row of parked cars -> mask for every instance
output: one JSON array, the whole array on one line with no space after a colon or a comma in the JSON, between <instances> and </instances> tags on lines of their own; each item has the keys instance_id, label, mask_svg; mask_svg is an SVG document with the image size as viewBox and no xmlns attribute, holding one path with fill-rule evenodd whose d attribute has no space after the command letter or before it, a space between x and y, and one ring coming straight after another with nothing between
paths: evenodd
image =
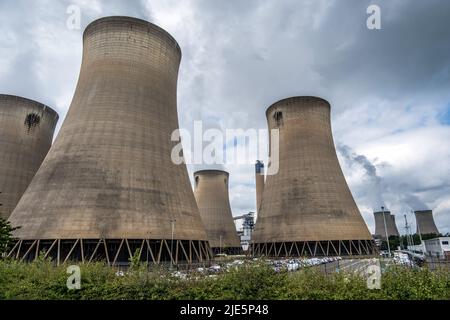
<instances>
[{"instance_id":1,"label":"row of parked cars","mask_svg":"<svg viewBox=\"0 0 450 320\"><path fill-rule=\"evenodd\" d=\"M275 271L287 270L290 271L295 271L301 268L317 266L320 265L330 263L341 260L343 259L340 257L324 257L322 258L310 258L298 259L276 260L266 260L271 264Z\"/></svg>"},{"instance_id":2,"label":"row of parked cars","mask_svg":"<svg viewBox=\"0 0 450 320\"><path fill-rule=\"evenodd\" d=\"M321 258L310 258L290 259L268 260L263 260L266 263L271 266L274 270L278 272L284 270L291 271L295 271L301 269L299 268L311 267L334 262L343 259L340 257L325 257ZM215 274L229 270L233 268L237 268L247 262L244 260L234 260L234 261L222 264L215 264L208 267L202 267L195 269L195 272L211 276ZM178 271L173 275L182 278L186 278L188 273ZM262 260L255 257L252 262L257 262Z\"/></svg>"}]
</instances>

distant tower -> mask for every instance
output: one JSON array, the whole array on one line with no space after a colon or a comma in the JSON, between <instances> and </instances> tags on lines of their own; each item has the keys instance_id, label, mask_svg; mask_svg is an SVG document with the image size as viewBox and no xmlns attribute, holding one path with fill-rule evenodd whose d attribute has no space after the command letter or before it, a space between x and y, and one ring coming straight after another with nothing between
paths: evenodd
<instances>
[{"instance_id":1,"label":"distant tower","mask_svg":"<svg viewBox=\"0 0 450 320\"><path fill-rule=\"evenodd\" d=\"M54 132L58 119L58 114L52 109L38 102L20 97L8 95L0 95L0 217L6 219L10 216L41 164L50 149Z\"/></svg>"},{"instance_id":2,"label":"distant tower","mask_svg":"<svg viewBox=\"0 0 450 320\"><path fill-rule=\"evenodd\" d=\"M136 252L141 252L140 259L151 263L168 262L200 262L210 258L210 249L193 193L185 165L175 165L171 158L172 149L178 143L171 141L172 132L178 128L177 103L177 82L181 51L176 41L163 29L146 21L127 17L106 17L93 22L85 29L83 58L78 84L69 111L58 136L47 157L11 217L13 226L22 226L15 234L21 241L11 253L26 260L33 260L35 252L44 250L58 262L73 260L106 260L110 265L127 263Z\"/></svg>"},{"instance_id":3,"label":"distant tower","mask_svg":"<svg viewBox=\"0 0 450 320\"><path fill-rule=\"evenodd\" d=\"M202 220L204 224L211 247L215 253L222 253L233 254L240 253L242 249L233 218L229 200L228 185L229 175L227 172L219 170L202 170L194 173L195 185L195 196L199 209Z\"/></svg>"},{"instance_id":4,"label":"distant tower","mask_svg":"<svg viewBox=\"0 0 450 320\"><path fill-rule=\"evenodd\" d=\"M257 161L255 165L255 171L256 191L256 210L258 214L259 210L263 193L264 187L264 164L262 161L258 160Z\"/></svg>"},{"instance_id":5,"label":"distant tower","mask_svg":"<svg viewBox=\"0 0 450 320\"><path fill-rule=\"evenodd\" d=\"M384 211L385 218L386 224L386 228L385 230L385 224L383 216L383 212L374 212L375 224L375 233L374 235L378 238L386 239L386 229L387 229L388 236L399 236L399 232L397 228L394 215L393 214L392 216L390 211Z\"/></svg>"},{"instance_id":6,"label":"distant tower","mask_svg":"<svg viewBox=\"0 0 450 320\"><path fill-rule=\"evenodd\" d=\"M330 104L321 98L311 97L294 97L279 101L268 108L266 112L269 130L279 129L279 159L272 157L268 172L272 166L280 168L277 174L267 175L260 210L253 235L253 255L283 256L352 255L370 255L375 251L372 238L348 187L338 161L332 135L330 119ZM276 141L271 141L271 150Z\"/></svg>"},{"instance_id":7,"label":"distant tower","mask_svg":"<svg viewBox=\"0 0 450 320\"><path fill-rule=\"evenodd\" d=\"M416 232L421 234L423 235L428 234L432 234L439 235L439 232L436 226L433 216L432 210L421 210L419 211L415 211L417 230Z\"/></svg>"}]
</instances>

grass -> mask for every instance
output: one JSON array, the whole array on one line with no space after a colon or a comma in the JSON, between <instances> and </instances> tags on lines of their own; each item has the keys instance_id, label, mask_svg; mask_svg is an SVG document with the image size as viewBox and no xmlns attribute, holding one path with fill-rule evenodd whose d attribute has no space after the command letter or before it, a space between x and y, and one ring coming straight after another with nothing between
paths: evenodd
<instances>
[{"instance_id":1,"label":"grass","mask_svg":"<svg viewBox=\"0 0 450 320\"><path fill-rule=\"evenodd\" d=\"M81 299L86 300L141 300L145 299L158 300L174 299L213 300L229 299L234 300L246 299L253 300L279 299L286 300L331 300L402 299L450 299L450 272L432 272L427 269L411 269L399 267L391 267L382 275L382 286L380 290L368 290L365 279L354 274L336 273L326 275L315 269L305 269L295 272L275 272L268 266L261 264L245 264L235 269L210 277L194 273L188 280L181 279L162 269L147 270L146 266L135 266L122 276L117 276L115 270L101 263L81 265L81 290L68 290L66 286L68 275L66 271L67 265L56 267L49 261L40 259L34 263L28 264L15 261L0 261L0 299L61 300Z\"/></svg>"}]
</instances>

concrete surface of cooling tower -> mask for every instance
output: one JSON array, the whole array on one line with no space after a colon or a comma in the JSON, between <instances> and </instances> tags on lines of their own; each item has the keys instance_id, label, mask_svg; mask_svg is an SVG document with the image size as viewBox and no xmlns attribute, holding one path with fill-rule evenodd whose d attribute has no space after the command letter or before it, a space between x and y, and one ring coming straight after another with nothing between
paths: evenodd
<instances>
[{"instance_id":1,"label":"concrete surface of cooling tower","mask_svg":"<svg viewBox=\"0 0 450 320\"><path fill-rule=\"evenodd\" d=\"M195 185L195 189L194 193L210 244L210 245L216 253L223 251L238 253L242 249L233 219L232 213L229 200L229 194L228 190L229 176L228 172L217 170L202 170L194 173Z\"/></svg>"},{"instance_id":2,"label":"concrete surface of cooling tower","mask_svg":"<svg viewBox=\"0 0 450 320\"><path fill-rule=\"evenodd\" d=\"M347 185L337 157L332 135L330 116L330 104L321 98L311 97L294 97L279 101L267 109L266 113L269 130L279 129L279 159L271 154L271 165L280 167L276 174L267 175L260 210L253 235L254 254L281 255L291 255L370 254L374 251L372 238ZM270 140L271 150L277 141ZM268 172L272 171L269 164Z\"/></svg>"},{"instance_id":3,"label":"concrete surface of cooling tower","mask_svg":"<svg viewBox=\"0 0 450 320\"><path fill-rule=\"evenodd\" d=\"M135 245L156 262L168 258L168 254L178 255L173 260L192 260L194 253L199 260L208 258L208 243L185 165L175 165L171 158L172 149L179 142L171 141L171 135L178 127L177 104L177 83L181 54L180 48L174 38L161 28L147 21L128 17L106 17L92 22L86 29L83 36L84 47L80 75L72 103L60 132L47 157L11 217L12 224L23 226L14 234L22 240L45 240L48 247L53 239L66 240L67 246L78 239L77 258L84 258L88 254L82 250L93 250L93 256L105 247L102 257L112 262L117 250L126 250L123 261L128 261L129 254L134 253ZM107 242L103 247L102 238ZM87 238L91 244L87 248ZM160 256L163 250L166 256Z\"/></svg>"},{"instance_id":4,"label":"concrete surface of cooling tower","mask_svg":"<svg viewBox=\"0 0 450 320\"><path fill-rule=\"evenodd\" d=\"M392 215L390 211L384 211L385 218L383 218L383 212L374 212L375 226L375 236L381 238L385 239L386 237L386 230L387 228L387 233L389 237L392 236L399 236L399 232L397 226L396 227L395 217L396 216ZM385 220L386 222L386 229L385 226Z\"/></svg>"},{"instance_id":5,"label":"concrete surface of cooling tower","mask_svg":"<svg viewBox=\"0 0 450 320\"><path fill-rule=\"evenodd\" d=\"M0 217L6 219L8 218L16 206L46 156L51 145L54 132L58 119L58 114L52 109L38 102L16 96L0 94Z\"/></svg>"},{"instance_id":6,"label":"concrete surface of cooling tower","mask_svg":"<svg viewBox=\"0 0 450 320\"><path fill-rule=\"evenodd\" d=\"M434 234L438 235L439 233L438 229L435 223L432 210L417 210L419 211L415 211L416 223L416 231L417 233L426 234Z\"/></svg>"}]
</instances>

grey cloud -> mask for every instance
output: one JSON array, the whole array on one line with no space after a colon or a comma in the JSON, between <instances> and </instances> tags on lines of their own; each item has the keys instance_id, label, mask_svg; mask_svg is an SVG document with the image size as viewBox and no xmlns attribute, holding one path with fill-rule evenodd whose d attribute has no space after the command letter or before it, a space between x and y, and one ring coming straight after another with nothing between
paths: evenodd
<instances>
[{"instance_id":1,"label":"grey cloud","mask_svg":"<svg viewBox=\"0 0 450 320\"><path fill-rule=\"evenodd\" d=\"M369 31L366 27L366 7L374 1L364 0L330 1L309 0L227 1L210 0L114 1L21 1L0 1L1 20L0 44L3 56L11 59L1 58L0 90L29 97L57 107L63 119L75 88L81 55L81 31L70 32L65 28L66 8L69 3L78 3L82 10L82 27L98 17L109 15L130 15L156 22L169 31L180 43L183 53L179 84L179 113L181 126L191 130L193 121L202 119L206 123L224 128L266 128L265 109L275 101L290 95L318 95L330 101L335 140L366 156L352 161L357 164L344 169L359 207L366 208L379 201L369 198L376 180L367 178L373 168L359 164L376 158L376 174L382 178L383 199L391 209L400 213L411 210L405 203L415 202L408 196L412 194L429 207L436 210L437 221L444 231L450 231L450 149L446 143L450 137L450 126L440 118L449 110L450 64L450 2L445 0L413 1L376 1L382 9L382 31ZM253 167L230 167L233 210L237 212L254 208ZM392 149L394 145L400 149L394 158ZM412 145L416 154L412 157L408 153ZM434 141L445 141L438 146ZM361 169L367 176L360 177Z\"/></svg>"}]
</instances>

